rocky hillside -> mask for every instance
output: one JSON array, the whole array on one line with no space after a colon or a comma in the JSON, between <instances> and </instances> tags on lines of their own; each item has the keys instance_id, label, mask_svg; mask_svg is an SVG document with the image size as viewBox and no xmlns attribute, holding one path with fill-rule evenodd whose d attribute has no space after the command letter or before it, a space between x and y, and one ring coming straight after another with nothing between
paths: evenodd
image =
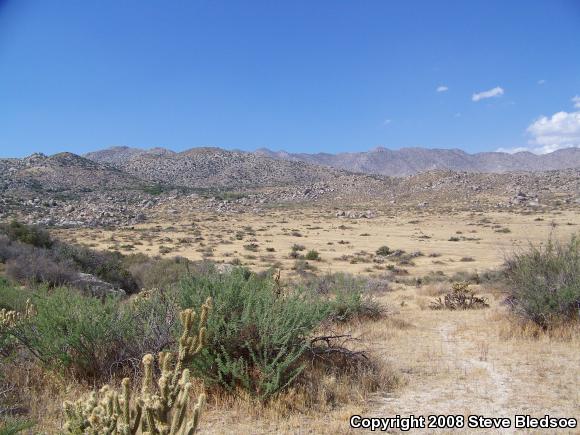
<instances>
[{"instance_id":1,"label":"rocky hillside","mask_svg":"<svg viewBox=\"0 0 580 435\"><path fill-rule=\"evenodd\" d=\"M458 149L441 149L405 148L398 150L391 150L381 147L366 152L329 154L322 153L314 154L293 154L282 151L274 152L267 149L259 149L255 154L277 159L293 161L302 161L312 164L323 165L352 171L393 176L404 176L432 170L446 170L491 173L502 173L516 171L545 171L580 167L580 148L570 148L543 155L538 155L528 152L521 152L513 154L493 152L470 154Z\"/></svg>"},{"instance_id":2,"label":"rocky hillside","mask_svg":"<svg viewBox=\"0 0 580 435\"><path fill-rule=\"evenodd\" d=\"M473 204L487 204L501 207L520 206L538 207L545 205L566 204L575 205L580 204L580 169L566 169L568 170L537 172L516 172L496 174L446 171L432 171L401 178L394 186L390 194L395 202L402 204L414 205L433 206L443 205L452 207Z\"/></svg>"},{"instance_id":3,"label":"rocky hillside","mask_svg":"<svg viewBox=\"0 0 580 435\"><path fill-rule=\"evenodd\" d=\"M4 194L21 194L25 196L29 194L60 194L64 196L92 192L102 192L127 191L143 189L150 183L146 183L134 176L110 166L104 165L87 159L71 153L61 153L50 156L38 153L22 159L0 159L0 191Z\"/></svg>"},{"instance_id":4,"label":"rocky hillside","mask_svg":"<svg viewBox=\"0 0 580 435\"><path fill-rule=\"evenodd\" d=\"M375 185L377 181L376 177L352 174L346 171L297 161L288 161L261 156L257 154L237 151L228 151L218 148L196 148L178 153L158 149L145 151L120 147L88 154L86 157L100 163L106 163L135 176L153 182L196 188L215 188L240 189L285 186L302 186L318 183L327 183L339 185L347 183L363 186L367 184Z\"/></svg>"},{"instance_id":5,"label":"rocky hillside","mask_svg":"<svg viewBox=\"0 0 580 435\"><path fill-rule=\"evenodd\" d=\"M100 226L136 223L142 219L141 207L152 203L157 198L153 194L157 186L115 168L92 161L71 153L61 153L51 156L35 154L23 159L0 159L0 220L18 217L26 221L65 226L74 226L83 225Z\"/></svg>"},{"instance_id":6,"label":"rocky hillside","mask_svg":"<svg viewBox=\"0 0 580 435\"><path fill-rule=\"evenodd\" d=\"M201 148L179 153L167 152L161 149L146 151L117 148L90 155L93 160L69 153L46 156L38 153L23 159L0 159L0 221L18 217L28 222L59 226L108 226L133 225L157 216L175 216L209 210L220 213L259 212L265 207L298 203L306 206L339 208L356 207L383 209L414 207L469 209L519 207L578 207L580 203L580 169L539 172L512 172L497 174L475 172L431 171L404 177L391 177L363 174L300 162L273 159L250 153L227 151L214 148Z\"/></svg>"}]
</instances>

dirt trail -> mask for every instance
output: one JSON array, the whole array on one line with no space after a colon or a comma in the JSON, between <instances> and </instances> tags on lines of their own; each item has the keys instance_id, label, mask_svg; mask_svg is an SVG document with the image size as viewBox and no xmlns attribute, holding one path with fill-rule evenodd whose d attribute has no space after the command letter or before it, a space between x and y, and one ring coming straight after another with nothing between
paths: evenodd
<instances>
[{"instance_id":1,"label":"dirt trail","mask_svg":"<svg viewBox=\"0 0 580 435\"><path fill-rule=\"evenodd\" d=\"M456 312L421 309L411 303L401 310L401 316L413 322L413 327L389 337L389 348L384 354L386 359L406 376L407 384L397 390L390 396L379 399L368 415L380 417L444 415L479 415L492 418L505 417L512 419L519 414L528 414L534 417L542 417L547 414L555 417L580 418L580 378L578 371L580 360L579 341L553 340L546 337L538 339L501 338L501 332L506 325L505 310L494 298L490 297L492 307L487 309ZM467 428L454 430L418 429L411 433L532 433L518 429L472 429ZM421 296L402 293L393 300L418 300ZM558 433L580 433L576 430L560 430Z\"/></svg>"},{"instance_id":2,"label":"dirt trail","mask_svg":"<svg viewBox=\"0 0 580 435\"><path fill-rule=\"evenodd\" d=\"M432 366L439 368L426 376L409 376L409 384L401 389L392 397L385 398L373 414L377 416L411 415L448 414L477 414L492 417L512 417L510 410L510 398L513 393L511 376L496 362L488 360L488 348L484 341L478 342L477 337L467 333L459 334L458 331L470 324L474 325L480 322L466 322L465 316L455 316L456 313L434 313L438 322L434 325L430 325L429 331L423 337L432 349L429 353ZM473 313L474 319L480 317L481 313ZM416 346L422 346L422 340L417 340ZM500 433L514 433L505 429ZM426 429L424 433L434 432ZM422 433L419 429L413 433ZM446 432L438 429L438 433Z\"/></svg>"}]
</instances>

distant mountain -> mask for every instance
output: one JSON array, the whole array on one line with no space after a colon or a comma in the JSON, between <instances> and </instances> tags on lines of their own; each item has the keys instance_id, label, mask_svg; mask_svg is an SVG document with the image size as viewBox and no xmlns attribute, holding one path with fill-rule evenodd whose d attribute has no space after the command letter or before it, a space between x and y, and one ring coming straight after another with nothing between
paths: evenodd
<instances>
[{"instance_id":1,"label":"distant mountain","mask_svg":"<svg viewBox=\"0 0 580 435\"><path fill-rule=\"evenodd\" d=\"M195 148L177 153L163 149L141 150L124 147L118 147L86 154L85 157L99 163L112 166L127 173L148 181L187 187L204 188L228 188L233 189L259 187L292 186L312 184L321 182L346 183L351 179L356 178L357 183L374 182L373 177L324 166L311 164L306 162L272 158L263 155L239 151L229 151L218 148L209 147Z\"/></svg>"},{"instance_id":2,"label":"distant mountain","mask_svg":"<svg viewBox=\"0 0 580 435\"><path fill-rule=\"evenodd\" d=\"M580 148L571 148L559 150L545 155L538 155L528 152L521 152L513 154L498 152L489 152L470 154L458 149L443 149L403 148L399 150L391 150L381 147L365 152L330 154L325 153L309 154L304 153L294 154L283 151L276 152L266 149L258 149L255 154L275 159L306 162L312 164L334 167L351 171L392 176L406 176L432 170L446 170L491 173L499 173L519 171L542 171L575 168L580 167Z\"/></svg>"},{"instance_id":3,"label":"distant mountain","mask_svg":"<svg viewBox=\"0 0 580 435\"><path fill-rule=\"evenodd\" d=\"M543 171L573 168L580 168L580 148L569 148L542 155L525 152L511 154L499 152L489 152L470 154L458 149L403 148L398 151L380 147L364 152L328 154L289 153L285 151L274 151L264 148L259 149L254 152L230 151L209 147L195 148L179 153L162 148L155 148L148 150L125 147L115 147L86 154L88 159L122 168L135 175L141 176L145 166L164 161L175 167L177 162L182 161L184 171L193 168L199 171L198 176L203 178L209 176L207 183L220 184L219 180L211 181L211 177L220 177L210 172L219 167L220 171L237 172L242 179L266 176L271 178L274 174L252 174L253 171L298 171L295 175L298 179L309 178L308 173L314 168L289 164L277 166L268 160L275 160L336 168L352 172L391 176L406 176L433 170L445 170L490 173L500 173L522 171ZM280 173L277 181L284 182L290 181L288 176ZM180 177L196 177L196 174L181 174ZM150 174L149 179L155 179L155 174ZM165 182L165 176L158 174ZM191 184L192 180L185 184Z\"/></svg>"}]
</instances>

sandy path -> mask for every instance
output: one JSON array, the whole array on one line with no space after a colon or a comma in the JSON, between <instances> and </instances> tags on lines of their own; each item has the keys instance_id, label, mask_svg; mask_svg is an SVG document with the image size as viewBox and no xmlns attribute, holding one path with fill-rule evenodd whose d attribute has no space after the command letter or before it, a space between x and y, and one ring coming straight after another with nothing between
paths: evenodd
<instances>
[{"instance_id":1,"label":"sandy path","mask_svg":"<svg viewBox=\"0 0 580 435\"><path fill-rule=\"evenodd\" d=\"M393 364L406 374L407 384L389 396L379 400L367 415L381 417L453 414L512 418L517 414L529 414L535 417L542 417L546 414L556 417L571 417L580 418L580 384L579 367L580 355L577 341L523 340L505 340L500 338L502 308L493 302L494 307L485 310L456 312L412 309L402 315L413 320L414 327L391 339L399 346L385 354L388 361ZM517 429L471 429L466 427L461 430L416 429L407 433L531 433ZM559 430L558 433L580 433L576 430Z\"/></svg>"},{"instance_id":2,"label":"sandy path","mask_svg":"<svg viewBox=\"0 0 580 435\"><path fill-rule=\"evenodd\" d=\"M508 375L501 367L487 360L484 349L477 349L477 343L465 340L457 336L456 332L462 320L458 318L450 318L443 313L436 313L441 315L439 324L432 328L428 338L431 347L438 351L431 353L432 362L438 366L439 372L433 376L420 376L416 378L410 377L410 382L393 396L385 398L372 415L379 416L409 415L450 414L479 414L492 417L511 416L507 411L512 392ZM413 433L430 433L434 430L413 430ZM512 433L505 430L500 433ZM418 347L422 344L417 342Z\"/></svg>"}]
</instances>

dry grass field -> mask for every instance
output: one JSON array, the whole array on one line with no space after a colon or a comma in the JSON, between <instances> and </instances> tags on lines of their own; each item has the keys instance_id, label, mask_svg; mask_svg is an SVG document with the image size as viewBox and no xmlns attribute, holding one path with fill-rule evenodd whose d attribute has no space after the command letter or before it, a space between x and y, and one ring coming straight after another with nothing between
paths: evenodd
<instances>
[{"instance_id":1,"label":"dry grass field","mask_svg":"<svg viewBox=\"0 0 580 435\"><path fill-rule=\"evenodd\" d=\"M291 274L296 261L290 255L295 244L303 246L302 255L312 249L320 253L320 260L310 262L320 273L343 272L358 274L374 274L386 271L389 264L397 265L393 259L380 259L375 254L380 247L386 245L392 250L403 250L409 254L420 254L399 265L413 277L419 277L440 271L446 273L483 271L501 266L507 254L518 248L524 248L530 243L543 243L553 233L556 238L564 239L579 231L580 218L575 211L555 211L542 213L502 212L412 212L382 213L371 219L348 219L335 217L332 210L315 210L308 208L273 212L266 214L194 214L173 219L161 216L156 221L142 225L108 230L98 229L76 229L55 231L56 235L66 240L78 242L97 249L118 250L124 253L142 253L152 256L182 256L192 260L206 258L219 262L243 264L259 271L274 266L281 269L284 274Z\"/></svg>"}]
</instances>

